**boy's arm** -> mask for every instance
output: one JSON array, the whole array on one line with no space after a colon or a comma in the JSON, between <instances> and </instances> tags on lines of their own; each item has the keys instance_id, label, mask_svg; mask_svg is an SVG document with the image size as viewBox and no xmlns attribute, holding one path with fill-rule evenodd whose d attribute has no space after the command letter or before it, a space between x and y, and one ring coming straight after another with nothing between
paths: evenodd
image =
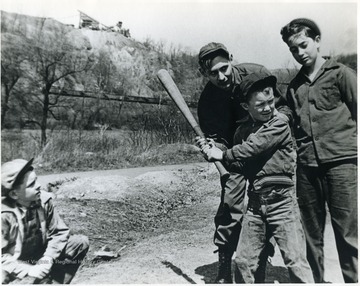
<instances>
[{"instance_id":1,"label":"boy's arm","mask_svg":"<svg viewBox=\"0 0 360 286\"><path fill-rule=\"evenodd\" d=\"M48 242L47 247L42 257L37 263L36 265L32 266L27 275L40 279L44 278L50 272L52 266L57 258L58 258L65 247L68 241L69 235L69 228L65 224L56 211L52 202L51 197L44 203L44 208L46 223L46 230L48 234Z\"/></svg>"},{"instance_id":2,"label":"boy's arm","mask_svg":"<svg viewBox=\"0 0 360 286\"><path fill-rule=\"evenodd\" d=\"M357 121L357 77L355 71L354 71L347 67L344 67L342 71L341 75L339 79L339 89L343 97L343 99L347 105L351 113L353 120Z\"/></svg>"},{"instance_id":3,"label":"boy's arm","mask_svg":"<svg viewBox=\"0 0 360 286\"><path fill-rule=\"evenodd\" d=\"M53 204L52 199L49 199L45 205L45 209L46 223L48 234L48 245L45 251L44 256L49 257L55 259L59 257L66 244L68 241L70 231L68 227L61 218L55 208Z\"/></svg>"},{"instance_id":4,"label":"boy's arm","mask_svg":"<svg viewBox=\"0 0 360 286\"><path fill-rule=\"evenodd\" d=\"M19 226L17 222L16 217L10 212L5 212L1 214L2 246L2 253L1 258L3 275L2 276L2 283L7 283L8 275L12 275L20 279L22 279L26 276L31 265L23 261L18 260L19 253L16 252L16 246L17 240L19 233Z\"/></svg>"},{"instance_id":5,"label":"boy's arm","mask_svg":"<svg viewBox=\"0 0 360 286\"><path fill-rule=\"evenodd\" d=\"M287 133L289 127L287 122L281 119L276 116L269 122L261 127L257 132L250 135L247 140L240 144L234 146L226 151L223 152L223 161L230 163L237 161L241 161L259 156L260 155L273 150L280 144L289 136L291 136L289 131Z\"/></svg>"}]
</instances>

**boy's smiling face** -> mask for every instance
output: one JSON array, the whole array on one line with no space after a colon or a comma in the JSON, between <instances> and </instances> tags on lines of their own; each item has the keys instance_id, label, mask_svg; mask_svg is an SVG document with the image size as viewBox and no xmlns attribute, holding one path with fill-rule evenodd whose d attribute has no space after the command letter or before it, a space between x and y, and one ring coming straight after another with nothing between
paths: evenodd
<instances>
[{"instance_id":1,"label":"boy's smiling face","mask_svg":"<svg viewBox=\"0 0 360 286\"><path fill-rule=\"evenodd\" d=\"M313 39L305 34L305 31L301 31L299 34L294 35L289 38L288 43L289 49L296 61L300 64L307 67L313 66L318 56L320 45L320 36L317 36Z\"/></svg>"},{"instance_id":2,"label":"boy's smiling face","mask_svg":"<svg viewBox=\"0 0 360 286\"><path fill-rule=\"evenodd\" d=\"M275 107L275 103L273 89L272 87L267 87L259 91L253 92L250 96L248 103L242 103L243 108L247 110L254 121L266 122L272 118L274 114Z\"/></svg>"}]
</instances>

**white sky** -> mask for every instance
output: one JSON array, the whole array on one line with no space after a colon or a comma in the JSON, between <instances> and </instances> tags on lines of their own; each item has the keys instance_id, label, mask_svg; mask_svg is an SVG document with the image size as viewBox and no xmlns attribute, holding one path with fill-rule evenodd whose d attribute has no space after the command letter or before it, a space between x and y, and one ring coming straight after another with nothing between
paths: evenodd
<instances>
[{"instance_id":1,"label":"white sky","mask_svg":"<svg viewBox=\"0 0 360 286\"><path fill-rule=\"evenodd\" d=\"M80 10L107 26L115 25L119 21L123 21L123 28L130 29L131 37L142 42L148 37L155 42L163 41L168 45L190 49L193 53L197 53L202 46L212 41L225 43L237 62L253 62L262 64L271 69L276 68L293 67L295 63L280 35L280 28L296 17L306 17L314 20L319 26L322 32L322 55L345 53L345 54L357 52L357 1L304 1L252 1L234 0L230 1L210 0L194 0L190 1L172 0L163 1L147 0L42 0L1 0L0 5L1 10L34 16L53 18L62 22L78 26Z\"/></svg>"}]
</instances>

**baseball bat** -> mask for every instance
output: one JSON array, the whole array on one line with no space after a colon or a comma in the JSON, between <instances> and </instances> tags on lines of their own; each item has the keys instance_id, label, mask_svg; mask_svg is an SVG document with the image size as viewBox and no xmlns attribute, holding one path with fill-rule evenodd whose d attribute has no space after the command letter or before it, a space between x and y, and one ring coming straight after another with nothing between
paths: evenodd
<instances>
[{"instance_id":1,"label":"baseball bat","mask_svg":"<svg viewBox=\"0 0 360 286\"><path fill-rule=\"evenodd\" d=\"M177 86L171 77L167 70L162 69L158 71L157 75L164 88L175 103L181 112L193 129L196 134L201 137L205 139L205 136L185 101ZM226 178L230 175L220 161L216 161L215 164L222 178Z\"/></svg>"}]
</instances>

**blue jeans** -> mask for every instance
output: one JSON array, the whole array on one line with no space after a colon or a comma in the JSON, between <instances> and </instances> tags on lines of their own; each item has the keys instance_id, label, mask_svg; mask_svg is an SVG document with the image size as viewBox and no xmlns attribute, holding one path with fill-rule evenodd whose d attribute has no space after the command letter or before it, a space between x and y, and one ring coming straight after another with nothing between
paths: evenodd
<instances>
[{"instance_id":1,"label":"blue jeans","mask_svg":"<svg viewBox=\"0 0 360 286\"><path fill-rule=\"evenodd\" d=\"M248 208L244 218L237 251L235 261L245 283L255 283L254 277L259 261L260 254L265 247L268 237L273 236L278 245L285 264L289 271L290 279L293 283L312 283L314 282L311 270L306 257L306 244L303 230L300 219L299 209L295 195L295 191L294 187L279 188L271 188L270 191L265 193L255 194L253 191L249 192L249 197Z\"/></svg>"},{"instance_id":2,"label":"blue jeans","mask_svg":"<svg viewBox=\"0 0 360 286\"><path fill-rule=\"evenodd\" d=\"M324 280L324 234L326 215L325 202L328 206L335 237L338 254L344 280L347 283L356 283L358 280L358 258L357 233L358 229L357 224L357 165L355 161L333 163L316 167L308 167L299 165L297 169L297 192L299 204L307 242L307 257L313 272L315 283L322 283Z\"/></svg>"}]
</instances>

